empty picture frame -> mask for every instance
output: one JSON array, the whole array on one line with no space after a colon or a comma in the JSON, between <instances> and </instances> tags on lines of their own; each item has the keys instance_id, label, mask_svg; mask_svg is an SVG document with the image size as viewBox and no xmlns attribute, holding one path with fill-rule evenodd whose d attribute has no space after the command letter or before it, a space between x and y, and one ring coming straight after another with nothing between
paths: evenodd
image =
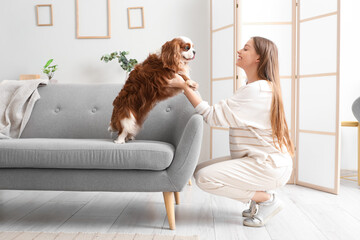
<instances>
[{"instance_id":1,"label":"empty picture frame","mask_svg":"<svg viewBox=\"0 0 360 240\"><path fill-rule=\"evenodd\" d=\"M111 38L111 11L110 0L76 0L76 38L81 39L107 39Z\"/></svg>"},{"instance_id":2,"label":"empty picture frame","mask_svg":"<svg viewBox=\"0 0 360 240\"><path fill-rule=\"evenodd\" d=\"M39 4L41 5L36 5L37 24L37 26L53 26L53 14L52 5L50 4Z\"/></svg>"},{"instance_id":3,"label":"empty picture frame","mask_svg":"<svg viewBox=\"0 0 360 240\"><path fill-rule=\"evenodd\" d=\"M144 28L144 8L142 7L131 7L127 9L128 11L128 28L131 29L135 29Z\"/></svg>"}]
</instances>

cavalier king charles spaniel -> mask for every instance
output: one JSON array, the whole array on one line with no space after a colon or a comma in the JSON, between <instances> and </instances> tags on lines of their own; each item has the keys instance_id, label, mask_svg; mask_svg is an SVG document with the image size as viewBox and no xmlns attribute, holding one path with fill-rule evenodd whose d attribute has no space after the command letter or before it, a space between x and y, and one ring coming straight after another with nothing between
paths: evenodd
<instances>
[{"instance_id":1,"label":"cavalier king charles spaniel","mask_svg":"<svg viewBox=\"0 0 360 240\"><path fill-rule=\"evenodd\" d=\"M176 74L180 74L191 88L197 84L188 78L189 70L188 63L195 58L195 50L192 41L186 37L179 37L165 43L162 47L160 54L151 54L141 63L136 65L133 71L130 72L129 76L120 92L113 102L113 111L109 128L109 132L118 132L118 137L114 142L120 144L124 143L129 140L133 140L140 129L147 115L157 102L161 101L176 95L181 92L181 89L170 87L168 81L174 78Z\"/></svg>"}]
</instances>

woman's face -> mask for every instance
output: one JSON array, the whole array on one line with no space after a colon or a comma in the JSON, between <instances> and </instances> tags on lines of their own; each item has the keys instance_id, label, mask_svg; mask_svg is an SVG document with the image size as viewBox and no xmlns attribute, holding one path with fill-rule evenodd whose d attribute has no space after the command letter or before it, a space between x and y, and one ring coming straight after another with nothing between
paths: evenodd
<instances>
[{"instance_id":1,"label":"woman's face","mask_svg":"<svg viewBox=\"0 0 360 240\"><path fill-rule=\"evenodd\" d=\"M251 67L257 66L258 65L260 56L256 53L254 46L254 42L253 39L251 39L245 44L244 48L237 51L238 55L236 63L237 66L242 68L245 70Z\"/></svg>"}]
</instances>

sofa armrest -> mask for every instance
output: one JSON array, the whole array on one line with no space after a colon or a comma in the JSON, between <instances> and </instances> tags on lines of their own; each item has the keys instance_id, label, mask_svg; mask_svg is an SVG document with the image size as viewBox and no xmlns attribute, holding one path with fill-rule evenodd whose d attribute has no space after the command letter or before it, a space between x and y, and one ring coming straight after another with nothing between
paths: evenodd
<instances>
[{"instance_id":1,"label":"sofa armrest","mask_svg":"<svg viewBox=\"0 0 360 240\"><path fill-rule=\"evenodd\" d=\"M170 180L177 190L177 191L181 191L192 175L196 167L200 153L202 141L203 131L203 117L198 114L193 114L187 122L183 131L177 134L181 134L179 142L176 147L174 159L173 160L167 171Z\"/></svg>"}]
</instances>

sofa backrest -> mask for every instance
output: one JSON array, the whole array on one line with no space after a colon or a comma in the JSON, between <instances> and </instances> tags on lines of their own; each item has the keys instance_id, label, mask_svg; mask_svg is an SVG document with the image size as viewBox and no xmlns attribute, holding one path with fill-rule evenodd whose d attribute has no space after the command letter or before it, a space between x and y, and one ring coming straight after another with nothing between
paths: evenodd
<instances>
[{"instance_id":1,"label":"sofa backrest","mask_svg":"<svg viewBox=\"0 0 360 240\"><path fill-rule=\"evenodd\" d=\"M107 131L109 124L113 108L112 104L122 87L122 84L51 84L38 88L41 98L36 102L30 118L20 138L89 138L106 139L115 138L117 134L111 134ZM173 138L174 132L183 130L187 121L195 112L192 106L182 93L174 97L158 103L150 113L136 139L141 139L165 141L176 145L178 140Z\"/></svg>"}]
</instances>

